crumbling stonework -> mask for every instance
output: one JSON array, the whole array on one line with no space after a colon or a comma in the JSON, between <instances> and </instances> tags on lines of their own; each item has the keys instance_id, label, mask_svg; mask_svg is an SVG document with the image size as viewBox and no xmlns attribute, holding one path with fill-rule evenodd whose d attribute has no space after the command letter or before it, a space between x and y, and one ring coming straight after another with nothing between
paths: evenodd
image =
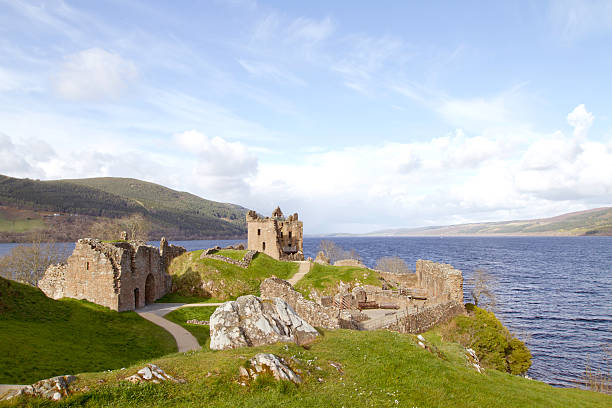
<instances>
[{"instance_id":1,"label":"crumbling stonework","mask_svg":"<svg viewBox=\"0 0 612 408\"><path fill-rule=\"evenodd\" d=\"M303 223L298 220L298 214L296 213L285 218L281 210L277 207L274 211L271 217L262 218L258 216L255 211L249 211L246 216L248 231L248 249L262 252L278 260L287 260L300 261L304 260L303 251Z\"/></svg>"},{"instance_id":2,"label":"crumbling stonework","mask_svg":"<svg viewBox=\"0 0 612 408\"><path fill-rule=\"evenodd\" d=\"M346 266L357 267L367 269L366 265L363 264L360 260L352 259L342 259L344 260L339 260L334 263L334 266Z\"/></svg>"},{"instance_id":3,"label":"crumbling stonework","mask_svg":"<svg viewBox=\"0 0 612 408\"><path fill-rule=\"evenodd\" d=\"M333 329L340 327L339 319L340 315L340 310L332 306L326 307L304 298L302 294L294 290L290 283L277 277L272 277L265 279L260 286L261 297L267 299L280 298L286 301L293 309L296 313L312 326Z\"/></svg>"},{"instance_id":4,"label":"crumbling stonework","mask_svg":"<svg viewBox=\"0 0 612 408\"><path fill-rule=\"evenodd\" d=\"M48 296L53 298L68 297L87 300L118 311L133 310L153 302L170 291L172 283L167 267L173 258L185 252L185 248L169 245L163 237L159 249L136 241L105 242L88 238L77 241L75 249L64 265L53 265L48 268L39 284L42 291Z\"/></svg>"},{"instance_id":5,"label":"crumbling stonework","mask_svg":"<svg viewBox=\"0 0 612 408\"><path fill-rule=\"evenodd\" d=\"M416 264L416 268L417 286L427 290L428 303L442 303L450 301L463 302L463 280L461 271L454 269L451 265L438 263L426 260L418 260Z\"/></svg>"},{"instance_id":6,"label":"crumbling stonework","mask_svg":"<svg viewBox=\"0 0 612 408\"><path fill-rule=\"evenodd\" d=\"M382 324L368 329L377 329L384 328L402 333L422 333L441 323L445 322L460 314L465 314L465 309L463 303L452 301L447 302L427 307L425 309L412 313L403 313L390 317L388 324Z\"/></svg>"},{"instance_id":7,"label":"crumbling stonework","mask_svg":"<svg viewBox=\"0 0 612 408\"><path fill-rule=\"evenodd\" d=\"M214 253L218 250L215 248L210 248L205 250L204 250L200 256L200 259L208 258L211 259L215 259L238 266L242 268L248 268L254 257L259 251L254 250L250 250L246 252L242 260L237 260L220 255Z\"/></svg>"}]
</instances>

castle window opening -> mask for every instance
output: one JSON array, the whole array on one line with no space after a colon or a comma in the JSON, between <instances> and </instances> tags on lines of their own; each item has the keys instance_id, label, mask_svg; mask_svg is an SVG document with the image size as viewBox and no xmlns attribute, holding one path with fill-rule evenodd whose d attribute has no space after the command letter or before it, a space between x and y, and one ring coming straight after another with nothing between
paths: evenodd
<instances>
[{"instance_id":1,"label":"castle window opening","mask_svg":"<svg viewBox=\"0 0 612 408\"><path fill-rule=\"evenodd\" d=\"M262 250L264 250L265 252L266 245L264 241L262 244Z\"/></svg>"},{"instance_id":2,"label":"castle window opening","mask_svg":"<svg viewBox=\"0 0 612 408\"><path fill-rule=\"evenodd\" d=\"M292 237L292 233L293 232L289 231L289 235L288 236L290 240Z\"/></svg>"},{"instance_id":3,"label":"castle window opening","mask_svg":"<svg viewBox=\"0 0 612 408\"><path fill-rule=\"evenodd\" d=\"M283 238L283 233L282 230L280 233L280 237Z\"/></svg>"},{"instance_id":4,"label":"castle window opening","mask_svg":"<svg viewBox=\"0 0 612 408\"><path fill-rule=\"evenodd\" d=\"M88 262L86 262L86 270L89 270L90 268L90 263Z\"/></svg>"},{"instance_id":5,"label":"castle window opening","mask_svg":"<svg viewBox=\"0 0 612 408\"><path fill-rule=\"evenodd\" d=\"M257 235L260 236L261 234L261 229L258 229L257 231Z\"/></svg>"}]
</instances>

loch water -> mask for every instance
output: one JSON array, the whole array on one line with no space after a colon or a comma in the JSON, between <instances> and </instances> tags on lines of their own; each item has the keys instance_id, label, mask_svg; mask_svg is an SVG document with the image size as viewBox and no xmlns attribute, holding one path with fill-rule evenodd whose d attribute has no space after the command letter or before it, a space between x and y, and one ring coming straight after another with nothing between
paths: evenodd
<instances>
[{"instance_id":1,"label":"loch water","mask_svg":"<svg viewBox=\"0 0 612 408\"><path fill-rule=\"evenodd\" d=\"M385 256L400 256L412 269L419 258L450 264L463 272L465 301L471 301L468 283L475 269L485 269L496 278L496 291L498 303L496 314L507 327L527 344L533 355L533 364L528 374L533 378L559 386L579 386L587 366L596 371L609 372L612 362L609 355L612 344L612 237L358 237L319 238L307 236L304 240L305 257L315 257L321 239L332 240L345 249L355 249L362 257L366 265L373 267L379 258ZM218 245L223 246L240 242L231 240L208 240L204 241L177 241L172 243L183 246L188 250L206 248ZM15 244L0 244L0 256L8 252Z\"/></svg>"}]
</instances>

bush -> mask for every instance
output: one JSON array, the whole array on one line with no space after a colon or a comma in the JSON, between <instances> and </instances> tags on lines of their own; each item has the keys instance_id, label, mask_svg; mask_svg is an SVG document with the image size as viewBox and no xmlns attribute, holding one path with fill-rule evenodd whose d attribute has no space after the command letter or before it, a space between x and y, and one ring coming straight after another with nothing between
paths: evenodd
<instances>
[{"instance_id":1,"label":"bush","mask_svg":"<svg viewBox=\"0 0 612 408\"><path fill-rule=\"evenodd\" d=\"M408 274L412 272L404 260L398 257L394 256L395 257L383 257L378 260L376 264L376 269L379 270L399 274Z\"/></svg>"},{"instance_id":2,"label":"bush","mask_svg":"<svg viewBox=\"0 0 612 408\"><path fill-rule=\"evenodd\" d=\"M444 336L474 350L485 367L518 375L525 374L531 365L531 353L524 343L509 332L496 317L494 313L468 303L465 308L469 311L468 316L459 316L454 319L454 324L448 326Z\"/></svg>"}]
</instances>

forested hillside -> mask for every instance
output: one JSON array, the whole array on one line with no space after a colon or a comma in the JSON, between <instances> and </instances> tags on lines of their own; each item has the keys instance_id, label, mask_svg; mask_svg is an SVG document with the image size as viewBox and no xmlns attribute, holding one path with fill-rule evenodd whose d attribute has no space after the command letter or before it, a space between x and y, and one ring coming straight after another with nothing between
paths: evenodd
<instances>
[{"instance_id":1,"label":"forested hillside","mask_svg":"<svg viewBox=\"0 0 612 408\"><path fill-rule=\"evenodd\" d=\"M235 238L246 235L245 215L246 209L237 205L215 202L184 192L180 192L152 183L126 178L102 178L44 181L12 178L0 175L0 241L27 241L27 235L37 231L58 239L75 239L87 232L87 227L100 217L113 219L141 213L151 224L151 239L158 239L162 234L172 239Z\"/></svg>"}]
</instances>

